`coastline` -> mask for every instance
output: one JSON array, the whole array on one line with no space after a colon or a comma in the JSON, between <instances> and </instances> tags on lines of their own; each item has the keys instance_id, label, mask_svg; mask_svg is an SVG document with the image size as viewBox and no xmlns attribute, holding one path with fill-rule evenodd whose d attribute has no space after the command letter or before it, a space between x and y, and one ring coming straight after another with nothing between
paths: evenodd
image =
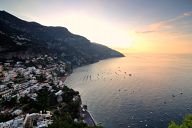
<instances>
[{"instance_id":1,"label":"coastline","mask_svg":"<svg viewBox=\"0 0 192 128\"><path fill-rule=\"evenodd\" d=\"M58 79L61 80L65 85L65 82L67 78L70 74L65 75L67 76L61 77Z\"/></svg>"},{"instance_id":2,"label":"coastline","mask_svg":"<svg viewBox=\"0 0 192 128\"><path fill-rule=\"evenodd\" d=\"M91 126L92 127L96 126L98 126L96 125L101 123L97 123L92 116L90 112L86 109L84 109L81 105L80 110L80 115L83 119L83 121L86 125L87 123L87 126ZM105 58L92 63L85 64L80 66L73 67L73 70L78 68L81 67L89 65L96 63L97 63L104 60L118 58L125 57L124 55L120 57L115 57ZM74 72L69 72L71 73L67 73L67 75L63 77L58 78L62 81L65 86L67 86L66 83L67 78ZM77 89L76 91L78 91Z\"/></svg>"},{"instance_id":3,"label":"coastline","mask_svg":"<svg viewBox=\"0 0 192 128\"><path fill-rule=\"evenodd\" d=\"M87 110L82 107L80 107L80 114L82 118L83 116L83 119L84 123L88 125L89 126L96 126L96 123L94 119L88 110ZM64 84L65 85L66 78L67 79L70 75L70 73L65 76L60 78L60 79Z\"/></svg>"},{"instance_id":4,"label":"coastline","mask_svg":"<svg viewBox=\"0 0 192 128\"><path fill-rule=\"evenodd\" d=\"M96 124L93 118L89 112L90 111L88 111L82 107L80 109L80 114L84 119L83 118L84 123L88 125L89 126L96 126Z\"/></svg>"}]
</instances>

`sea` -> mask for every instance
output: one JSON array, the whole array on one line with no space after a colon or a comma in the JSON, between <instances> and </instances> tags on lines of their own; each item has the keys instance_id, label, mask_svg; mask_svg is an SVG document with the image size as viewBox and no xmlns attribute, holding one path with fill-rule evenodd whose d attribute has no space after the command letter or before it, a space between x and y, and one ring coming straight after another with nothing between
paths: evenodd
<instances>
[{"instance_id":1,"label":"sea","mask_svg":"<svg viewBox=\"0 0 192 128\"><path fill-rule=\"evenodd\" d=\"M126 57L106 59L93 64L88 65L74 69L73 73L66 80L66 85L77 91L79 91L82 99L82 103L88 105L88 110L98 125L99 123L106 128L166 128L171 121L175 121L176 123L180 123L185 115L192 113L192 54L137 54L126 54Z\"/></svg>"}]
</instances>

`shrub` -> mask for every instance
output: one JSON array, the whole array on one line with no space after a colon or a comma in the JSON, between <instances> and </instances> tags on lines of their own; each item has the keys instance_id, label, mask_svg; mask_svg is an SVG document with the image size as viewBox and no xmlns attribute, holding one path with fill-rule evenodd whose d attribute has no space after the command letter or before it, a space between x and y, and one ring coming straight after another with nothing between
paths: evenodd
<instances>
[{"instance_id":1,"label":"shrub","mask_svg":"<svg viewBox=\"0 0 192 128\"><path fill-rule=\"evenodd\" d=\"M192 115L190 114L191 115L186 115L183 120L182 122L183 123L179 125L177 124L173 121L172 120L168 127L169 128L192 128Z\"/></svg>"}]
</instances>

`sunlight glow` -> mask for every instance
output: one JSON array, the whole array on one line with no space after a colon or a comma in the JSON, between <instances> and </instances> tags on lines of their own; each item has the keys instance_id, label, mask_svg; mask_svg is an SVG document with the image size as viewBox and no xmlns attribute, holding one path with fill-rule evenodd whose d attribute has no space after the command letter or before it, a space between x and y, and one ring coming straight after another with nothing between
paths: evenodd
<instances>
[{"instance_id":1,"label":"sunlight glow","mask_svg":"<svg viewBox=\"0 0 192 128\"><path fill-rule=\"evenodd\" d=\"M45 24L46 25L54 24L58 26L58 25L67 27L72 33L84 36L90 40L92 42L100 43L108 46L114 48L129 48L131 47L133 42L133 38L131 36L129 31L125 30L117 25L118 24L111 23L106 20L103 19L90 16L84 13L66 13L55 15L53 16L58 18L51 18L50 17L49 15L45 16L44 16L43 20L35 19L33 17L33 20L35 20ZM58 19L56 20L51 20L52 19ZM46 19L48 19L50 18L50 20L48 20Z\"/></svg>"},{"instance_id":2,"label":"sunlight glow","mask_svg":"<svg viewBox=\"0 0 192 128\"><path fill-rule=\"evenodd\" d=\"M80 5L72 2L75 6L70 6L72 5L66 1L59 5L55 2L51 3L58 6L53 7L50 3L48 7L43 7L38 5L34 3L34 6L37 6L37 10L31 11L24 11L21 7L26 4L17 6L22 10L18 10L18 14L22 14L20 16L21 19L25 19L29 21L35 21L48 26L62 26L67 28L71 32L75 34L81 35L93 42L99 43L120 51L126 52L130 52L167 53L191 53L192 51L191 43L192 37L192 25L191 27L192 19L192 11L188 10L183 10L183 11L168 15L165 17L160 17L157 15L147 16L140 13L121 10L121 13L112 6L115 3L111 3L111 8L103 8L102 1L97 1L84 4ZM143 14L149 14L144 11L148 11L141 8L138 9L141 9ZM160 10L159 14L163 11L165 10ZM105 7L109 7L108 3ZM129 10L129 7L124 9Z\"/></svg>"},{"instance_id":3,"label":"sunlight glow","mask_svg":"<svg viewBox=\"0 0 192 128\"><path fill-rule=\"evenodd\" d=\"M80 34L85 36L92 41L104 44L111 47L124 47L129 48L132 42L128 32L123 30L124 29L118 28L118 26L114 24L113 24L101 19L92 17L84 14L79 15L73 14L68 14L70 15L65 15L65 19L62 21L65 21L65 25L69 27L70 28L72 32Z\"/></svg>"}]
</instances>

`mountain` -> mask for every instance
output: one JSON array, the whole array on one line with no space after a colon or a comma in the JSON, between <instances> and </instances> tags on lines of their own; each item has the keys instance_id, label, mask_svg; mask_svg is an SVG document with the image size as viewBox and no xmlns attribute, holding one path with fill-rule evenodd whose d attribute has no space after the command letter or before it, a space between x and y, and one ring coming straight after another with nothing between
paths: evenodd
<instances>
[{"instance_id":1,"label":"mountain","mask_svg":"<svg viewBox=\"0 0 192 128\"><path fill-rule=\"evenodd\" d=\"M59 59L70 61L74 65L83 65L99 61L99 60L114 57L123 57L124 55L103 45L95 43L90 42L89 40L82 36L71 33L68 29L64 27L60 27L44 26L38 23L34 22L30 22L22 20L10 14L5 11L0 11L0 58L9 58L16 57L20 58L31 57L40 55L45 54L56 57L61 58Z\"/></svg>"}]
</instances>

